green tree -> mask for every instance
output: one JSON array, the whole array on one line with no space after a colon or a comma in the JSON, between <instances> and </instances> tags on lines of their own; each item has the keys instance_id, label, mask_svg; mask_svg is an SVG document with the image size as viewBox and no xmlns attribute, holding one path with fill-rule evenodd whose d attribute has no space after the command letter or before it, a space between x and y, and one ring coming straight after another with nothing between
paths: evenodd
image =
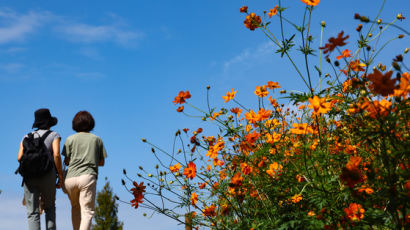
<instances>
[{"instance_id":1,"label":"green tree","mask_svg":"<svg viewBox=\"0 0 410 230\"><path fill-rule=\"evenodd\" d=\"M123 223L119 221L117 215L118 209L118 205L116 202L116 197L109 183L105 177L106 182L107 181L103 189L97 193L97 197L96 198L97 204L94 217L95 223L92 227L93 230L123 230Z\"/></svg>"}]
</instances>

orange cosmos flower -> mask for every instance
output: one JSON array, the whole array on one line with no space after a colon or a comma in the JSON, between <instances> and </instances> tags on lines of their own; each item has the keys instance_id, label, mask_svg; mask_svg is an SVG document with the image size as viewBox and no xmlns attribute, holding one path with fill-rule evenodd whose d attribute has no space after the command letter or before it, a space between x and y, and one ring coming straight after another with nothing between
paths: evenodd
<instances>
[{"instance_id":1,"label":"orange cosmos flower","mask_svg":"<svg viewBox=\"0 0 410 230\"><path fill-rule=\"evenodd\" d=\"M307 123L303 123L299 124L297 123L293 123L293 128L290 129L290 131L292 134L296 134L298 135L302 134L303 135L309 133L314 133L313 129L310 127L309 127Z\"/></svg>"},{"instance_id":2,"label":"orange cosmos flower","mask_svg":"<svg viewBox=\"0 0 410 230\"><path fill-rule=\"evenodd\" d=\"M248 111L250 112L245 113L245 117L247 121L251 124L253 124L259 121L260 120L260 116L258 114L254 114L256 113L252 110Z\"/></svg>"},{"instance_id":3,"label":"orange cosmos flower","mask_svg":"<svg viewBox=\"0 0 410 230\"><path fill-rule=\"evenodd\" d=\"M350 62L349 67L349 69L350 69L356 72L363 71L364 71L366 70L362 67L366 67L366 64L362 63L358 60L357 60Z\"/></svg>"},{"instance_id":4,"label":"orange cosmos flower","mask_svg":"<svg viewBox=\"0 0 410 230\"><path fill-rule=\"evenodd\" d=\"M363 219L365 211L360 204L352 203L350 203L348 208L345 208L344 210L348 218L353 221L359 221L362 219Z\"/></svg>"},{"instance_id":5,"label":"orange cosmos flower","mask_svg":"<svg viewBox=\"0 0 410 230\"><path fill-rule=\"evenodd\" d=\"M246 175L250 174L253 170L253 168L246 163L241 163L240 165L242 173L245 175Z\"/></svg>"},{"instance_id":6,"label":"orange cosmos flower","mask_svg":"<svg viewBox=\"0 0 410 230\"><path fill-rule=\"evenodd\" d=\"M216 166L222 166L226 163L222 160L219 160L218 158L214 158L213 161L213 165Z\"/></svg>"},{"instance_id":7,"label":"orange cosmos flower","mask_svg":"<svg viewBox=\"0 0 410 230\"><path fill-rule=\"evenodd\" d=\"M273 18L271 17L277 14L277 10L278 6L277 4L272 10L272 7L268 13L268 16L271 18Z\"/></svg>"},{"instance_id":8,"label":"orange cosmos flower","mask_svg":"<svg viewBox=\"0 0 410 230\"><path fill-rule=\"evenodd\" d=\"M261 97L265 97L267 96L269 92L266 90L266 86L264 85L262 86L257 86L255 91L254 92L257 96Z\"/></svg>"},{"instance_id":9,"label":"orange cosmos flower","mask_svg":"<svg viewBox=\"0 0 410 230\"><path fill-rule=\"evenodd\" d=\"M198 200L198 196L194 191L191 196L191 199L190 200L192 205L196 205Z\"/></svg>"},{"instance_id":10,"label":"orange cosmos flower","mask_svg":"<svg viewBox=\"0 0 410 230\"><path fill-rule=\"evenodd\" d=\"M336 38L332 37L328 39L329 43L328 43L324 45L326 46L322 47L319 48L324 50L324 54L332 52L337 46L342 46L346 45L345 40L349 38L349 35L348 35L345 37L343 37L344 33L344 31L341 31ZM304 1L313 1L311 0L301 0Z\"/></svg>"},{"instance_id":11,"label":"orange cosmos flower","mask_svg":"<svg viewBox=\"0 0 410 230\"><path fill-rule=\"evenodd\" d=\"M179 171L179 170L181 167L182 166L178 163L172 166L169 166L170 171L174 173Z\"/></svg>"},{"instance_id":12,"label":"orange cosmos flower","mask_svg":"<svg viewBox=\"0 0 410 230\"><path fill-rule=\"evenodd\" d=\"M367 77L371 82L370 86L369 87L374 93L379 94L383 96L388 96L388 95L393 93L395 88L396 88L395 84L397 79L392 79L391 77L393 73L393 71L388 71L387 73L383 74L375 68L373 73L368 75Z\"/></svg>"},{"instance_id":13,"label":"orange cosmos flower","mask_svg":"<svg viewBox=\"0 0 410 230\"><path fill-rule=\"evenodd\" d=\"M175 104L181 104L185 103L185 100L190 98L191 96L189 92L189 91L184 92L182 91L181 90L175 98L173 102Z\"/></svg>"},{"instance_id":14,"label":"orange cosmos flower","mask_svg":"<svg viewBox=\"0 0 410 230\"><path fill-rule=\"evenodd\" d=\"M302 199L302 195L300 194L295 194L291 199L291 200L293 203L297 203L301 201Z\"/></svg>"},{"instance_id":15,"label":"orange cosmos flower","mask_svg":"<svg viewBox=\"0 0 410 230\"><path fill-rule=\"evenodd\" d=\"M307 215L310 216L315 216L316 215L314 211L309 211Z\"/></svg>"},{"instance_id":16,"label":"orange cosmos flower","mask_svg":"<svg viewBox=\"0 0 410 230\"><path fill-rule=\"evenodd\" d=\"M236 107L235 108L231 108L230 111L235 114L238 116L236 117L239 117L242 111L243 110Z\"/></svg>"},{"instance_id":17,"label":"orange cosmos flower","mask_svg":"<svg viewBox=\"0 0 410 230\"><path fill-rule=\"evenodd\" d=\"M240 8L240 12L243 13L247 13L248 7L249 6L244 6Z\"/></svg>"},{"instance_id":18,"label":"orange cosmos flower","mask_svg":"<svg viewBox=\"0 0 410 230\"><path fill-rule=\"evenodd\" d=\"M208 156L212 159L217 157L218 152L223 149L225 145L224 141L218 141L215 145L211 146L209 146L209 150L207 152L206 156Z\"/></svg>"},{"instance_id":19,"label":"orange cosmos flower","mask_svg":"<svg viewBox=\"0 0 410 230\"><path fill-rule=\"evenodd\" d=\"M181 106L177 108L177 112L183 112L184 108L184 106Z\"/></svg>"},{"instance_id":20,"label":"orange cosmos flower","mask_svg":"<svg viewBox=\"0 0 410 230\"><path fill-rule=\"evenodd\" d=\"M196 166L192 161L190 162L189 162L187 166L184 170L183 176L184 175L188 178L192 180L196 175Z\"/></svg>"},{"instance_id":21,"label":"orange cosmos flower","mask_svg":"<svg viewBox=\"0 0 410 230\"><path fill-rule=\"evenodd\" d=\"M235 92L233 88L231 91L232 92L227 92L226 96L222 96L222 97L225 101L225 103L226 103L231 100L234 99L235 95L237 92L236 90Z\"/></svg>"},{"instance_id":22,"label":"orange cosmos flower","mask_svg":"<svg viewBox=\"0 0 410 230\"><path fill-rule=\"evenodd\" d=\"M307 5L316 6L318 3L319 5L320 0L300 0L303 2Z\"/></svg>"},{"instance_id":23,"label":"orange cosmos flower","mask_svg":"<svg viewBox=\"0 0 410 230\"><path fill-rule=\"evenodd\" d=\"M351 156L348 163L346 164L346 168L349 170L353 170L358 168L362 160L363 159L359 156Z\"/></svg>"},{"instance_id":24,"label":"orange cosmos flower","mask_svg":"<svg viewBox=\"0 0 410 230\"><path fill-rule=\"evenodd\" d=\"M362 104L362 109L366 109L369 114L369 117L375 119L380 116L382 117L386 117L389 114L391 105L392 103L389 101L384 99L380 101L378 101L376 100L371 103L367 102Z\"/></svg>"},{"instance_id":25,"label":"orange cosmos flower","mask_svg":"<svg viewBox=\"0 0 410 230\"><path fill-rule=\"evenodd\" d=\"M267 172L266 173L270 175L272 177L279 176L281 174L283 166L277 163L278 162L273 162L275 163L269 165L269 169L265 171Z\"/></svg>"},{"instance_id":26,"label":"orange cosmos flower","mask_svg":"<svg viewBox=\"0 0 410 230\"><path fill-rule=\"evenodd\" d=\"M271 111L270 110L266 110L263 108L261 108L258 112L259 119L260 121L265 120L269 118L271 114Z\"/></svg>"},{"instance_id":27,"label":"orange cosmos flower","mask_svg":"<svg viewBox=\"0 0 410 230\"><path fill-rule=\"evenodd\" d=\"M138 208L140 203L143 203L143 200L146 186L143 185L143 183L142 181L139 185L138 183L134 181L133 183L134 187L135 188L131 188L131 191L134 197L134 199L130 201L132 207Z\"/></svg>"},{"instance_id":28,"label":"orange cosmos flower","mask_svg":"<svg viewBox=\"0 0 410 230\"><path fill-rule=\"evenodd\" d=\"M264 123L265 127L269 129L273 129L277 127L279 124L280 126L280 122L276 119L271 119L273 120L268 120Z\"/></svg>"},{"instance_id":29,"label":"orange cosmos flower","mask_svg":"<svg viewBox=\"0 0 410 230\"><path fill-rule=\"evenodd\" d=\"M399 88L394 90L394 96L398 97L402 97L405 99L407 99L407 96L410 92L410 74L407 72L406 72L402 74L400 80Z\"/></svg>"},{"instance_id":30,"label":"orange cosmos flower","mask_svg":"<svg viewBox=\"0 0 410 230\"><path fill-rule=\"evenodd\" d=\"M319 98L318 96L314 96L313 99L311 98L308 99L310 104L308 107L313 109L314 110L314 114L318 115L323 114L325 114L331 110L331 103L327 103L326 100L326 98Z\"/></svg>"},{"instance_id":31,"label":"orange cosmos flower","mask_svg":"<svg viewBox=\"0 0 410 230\"><path fill-rule=\"evenodd\" d=\"M350 50L346 49L344 50L343 50L341 55L337 56L336 59L339 60L343 58L347 58L352 56L351 55Z\"/></svg>"},{"instance_id":32,"label":"orange cosmos flower","mask_svg":"<svg viewBox=\"0 0 410 230\"><path fill-rule=\"evenodd\" d=\"M375 191L372 189L373 188L367 187L364 185L362 185L360 189L359 188L358 192L366 192L366 194L370 194L369 195L373 193Z\"/></svg>"},{"instance_id":33,"label":"orange cosmos flower","mask_svg":"<svg viewBox=\"0 0 410 230\"><path fill-rule=\"evenodd\" d=\"M232 187L239 187L241 186L244 179L243 178L241 174L242 173L237 172L231 179L229 186Z\"/></svg>"},{"instance_id":34,"label":"orange cosmos flower","mask_svg":"<svg viewBox=\"0 0 410 230\"><path fill-rule=\"evenodd\" d=\"M244 22L245 27L253 31L254 30L257 28L259 28L261 23L261 18L254 13L250 13L250 14L246 16L246 18Z\"/></svg>"},{"instance_id":35,"label":"orange cosmos flower","mask_svg":"<svg viewBox=\"0 0 410 230\"><path fill-rule=\"evenodd\" d=\"M268 99L272 106L274 107L278 107L280 105L278 104L276 99L274 99L270 96Z\"/></svg>"},{"instance_id":36,"label":"orange cosmos flower","mask_svg":"<svg viewBox=\"0 0 410 230\"><path fill-rule=\"evenodd\" d=\"M281 86L277 83L279 82L268 81L267 84L267 88L271 89L280 88Z\"/></svg>"},{"instance_id":37,"label":"orange cosmos flower","mask_svg":"<svg viewBox=\"0 0 410 230\"><path fill-rule=\"evenodd\" d=\"M272 144L276 143L276 142L280 141L281 137L281 136L280 132L279 134L275 132L274 132L271 134L267 133L265 136L266 138L266 142Z\"/></svg>"},{"instance_id":38,"label":"orange cosmos flower","mask_svg":"<svg viewBox=\"0 0 410 230\"><path fill-rule=\"evenodd\" d=\"M260 136L260 134L255 130L254 132L250 133L245 136L246 142L250 144L250 145L254 145L254 144L258 139Z\"/></svg>"},{"instance_id":39,"label":"orange cosmos flower","mask_svg":"<svg viewBox=\"0 0 410 230\"><path fill-rule=\"evenodd\" d=\"M202 211L203 211L203 215L208 217L212 217L216 216L216 211L215 213L216 206L212 205L208 207L207 205Z\"/></svg>"}]
</instances>

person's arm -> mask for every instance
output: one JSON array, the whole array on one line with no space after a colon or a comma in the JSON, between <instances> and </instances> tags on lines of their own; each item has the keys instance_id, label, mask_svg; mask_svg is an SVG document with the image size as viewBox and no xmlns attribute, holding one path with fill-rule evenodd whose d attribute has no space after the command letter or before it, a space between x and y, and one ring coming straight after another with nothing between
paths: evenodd
<instances>
[{"instance_id":1,"label":"person's arm","mask_svg":"<svg viewBox=\"0 0 410 230\"><path fill-rule=\"evenodd\" d=\"M99 160L101 161L98 163L98 166L104 166L105 162L105 159L103 158Z\"/></svg>"},{"instance_id":2,"label":"person's arm","mask_svg":"<svg viewBox=\"0 0 410 230\"><path fill-rule=\"evenodd\" d=\"M98 166L104 166L105 162L105 158L107 157L106 151L103 143L101 139L99 139L100 149L100 162L99 160Z\"/></svg>"},{"instance_id":3,"label":"person's arm","mask_svg":"<svg viewBox=\"0 0 410 230\"><path fill-rule=\"evenodd\" d=\"M20 161L20 160L23 155L23 142L21 142L20 145L18 152L17 160Z\"/></svg>"},{"instance_id":4,"label":"person's arm","mask_svg":"<svg viewBox=\"0 0 410 230\"><path fill-rule=\"evenodd\" d=\"M52 145L54 162L56 166L57 171L59 178L59 184L57 187L57 188L61 188L62 187L63 179L62 164L60 152L60 142L61 138L57 138L53 141Z\"/></svg>"}]
</instances>

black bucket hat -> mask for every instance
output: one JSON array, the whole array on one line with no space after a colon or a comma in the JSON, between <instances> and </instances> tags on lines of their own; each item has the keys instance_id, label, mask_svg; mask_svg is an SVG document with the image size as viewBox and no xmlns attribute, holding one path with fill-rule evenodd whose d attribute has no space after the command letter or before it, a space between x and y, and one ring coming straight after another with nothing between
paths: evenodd
<instances>
[{"instance_id":1,"label":"black bucket hat","mask_svg":"<svg viewBox=\"0 0 410 230\"><path fill-rule=\"evenodd\" d=\"M56 117L52 117L50 112L49 109L43 108L35 111L34 116L35 116L35 120L33 124L32 128L39 128L43 129L51 127L57 124L58 121Z\"/></svg>"}]
</instances>

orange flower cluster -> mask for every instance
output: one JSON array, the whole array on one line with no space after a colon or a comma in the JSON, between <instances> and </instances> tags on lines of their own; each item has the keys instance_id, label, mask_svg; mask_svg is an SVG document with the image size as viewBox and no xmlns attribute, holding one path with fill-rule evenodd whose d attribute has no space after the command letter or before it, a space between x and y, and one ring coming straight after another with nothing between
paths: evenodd
<instances>
[{"instance_id":1,"label":"orange flower cluster","mask_svg":"<svg viewBox=\"0 0 410 230\"><path fill-rule=\"evenodd\" d=\"M208 150L206 154L206 156L207 156L212 159L216 158L218 154L218 152L222 150L225 146L225 145L224 141L220 140L214 145L210 145Z\"/></svg>"},{"instance_id":2,"label":"orange flower cluster","mask_svg":"<svg viewBox=\"0 0 410 230\"><path fill-rule=\"evenodd\" d=\"M216 216L216 206L214 205L209 205L211 206L207 206L201 211L203 211L203 215L208 217L212 217Z\"/></svg>"},{"instance_id":3,"label":"orange flower cluster","mask_svg":"<svg viewBox=\"0 0 410 230\"><path fill-rule=\"evenodd\" d=\"M301 201L302 199L302 195L300 194L294 194L296 195L292 196L291 200L293 203L297 203Z\"/></svg>"},{"instance_id":4,"label":"orange flower cluster","mask_svg":"<svg viewBox=\"0 0 410 230\"><path fill-rule=\"evenodd\" d=\"M264 86L257 86L255 91L253 92L259 97L266 97L268 94L269 93L266 88L267 88L266 85L262 85Z\"/></svg>"},{"instance_id":5,"label":"orange flower cluster","mask_svg":"<svg viewBox=\"0 0 410 230\"><path fill-rule=\"evenodd\" d=\"M250 13L250 14L246 16L246 18L244 22L245 27L253 31L254 30L257 28L259 28L261 23L261 19L260 16L259 16L254 13Z\"/></svg>"},{"instance_id":6,"label":"orange flower cluster","mask_svg":"<svg viewBox=\"0 0 410 230\"><path fill-rule=\"evenodd\" d=\"M340 176L341 181L345 183L351 188L352 188L357 184L365 181L366 180L366 176L362 174L359 168L359 166L362 160L362 158L358 156L352 156L349 161L346 165L342 170L342 174Z\"/></svg>"},{"instance_id":7,"label":"orange flower cluster","mask_svg":"<svg viewBox=\"0 0 410 230\"><path fill-rule=\"evenodd\" d=\"M283 166L279 164L276 162L273 163L269 165L269 169L267 170L266 171L267 174L274 178L278 176L282 173Z\"/></svg>"},{"instance_id":8,"label":"orange flower cluster","mask_svg":"<svg viewBox=\"0 0 410 230\"><path fill-rule=\"evenodd\" d=\"M173 102L175 104L182 104L186 102L185 100L190 98L191 96L191 95L188 90L187 92L186 90L186 92L180 91L176 97L175 98Z\"/></svg>"},{"instance_id":9,"label":"orange flower cluster","mask_svg":"<svg viewBox=\"0 0 410 230\"><path fill-rule=\"evenodd\" d=\"M348 218L353 221L358 221L364 218L364 215L365 211L360 204L352 203L350 203L348 208L345 208L344 210Z\"/></svg>"}]
</instances>

